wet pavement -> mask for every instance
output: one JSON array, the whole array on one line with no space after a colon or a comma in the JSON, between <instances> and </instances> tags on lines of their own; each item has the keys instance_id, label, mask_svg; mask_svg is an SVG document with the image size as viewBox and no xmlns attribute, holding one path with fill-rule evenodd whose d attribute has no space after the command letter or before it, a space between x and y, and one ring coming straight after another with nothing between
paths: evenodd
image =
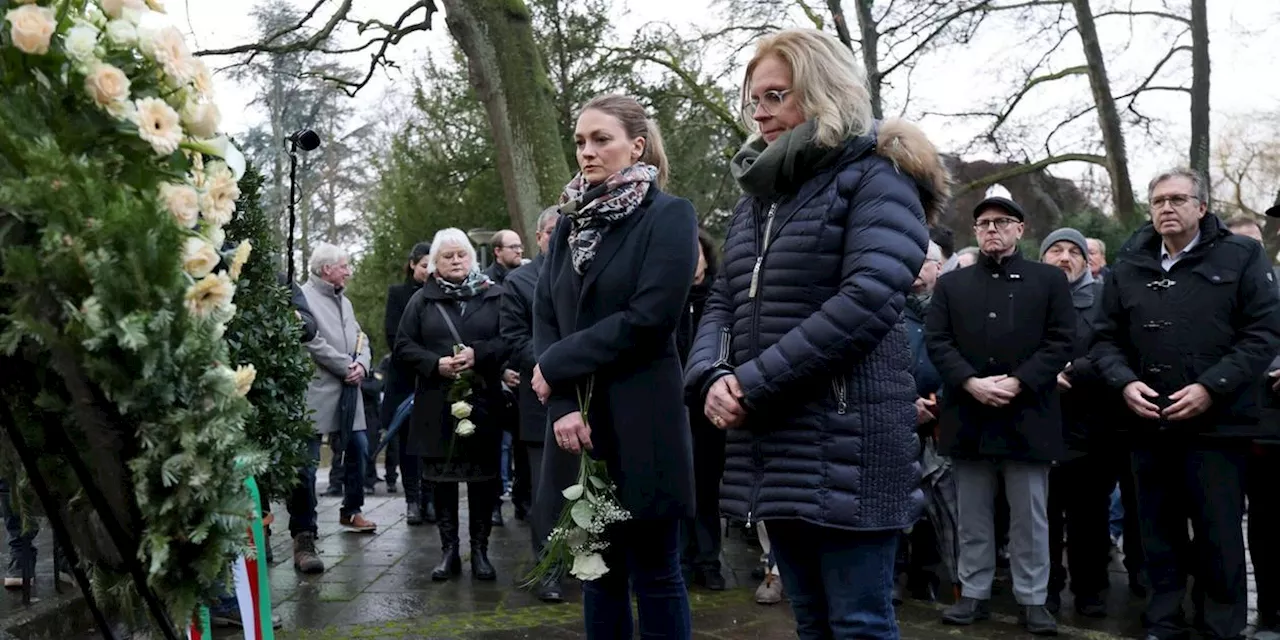
<instances>
[{"instance_id":1,"label":"wet pavement","mask_svg":"<svg viewBox=\"0 0 1280 640\"><path fill-rule=\"evenodd\" d=\"M496 582L474 581L469 573L464 539L464 575L449 582L432 583L429 572L439 559L439 537L434 525L410 527L405 523L403 496L386 494L381 483L376 494L366 497L365 515L380 526L375 534L344 532L338 524L340 497L320 497L318 549L328 569L322 575L304 576L293 571L284 506L278 507L273 544L276 562L269 572L273 603L286 625L275 637L282 639L473 639L504 640L526 638L545 640L583 637L581 593L575 584L566 588L567 602L548 606L514 585L532 562L528 526L513 517L511 503L505 500L506 527L493 529L489 555L500 575ZM795 638L794 623L786 603L765 607L754 602L755 581L751 576L761 551L736 530L725 541L724 561L729 590L716 593L696 586L690 589L695 638L737 640ZM36 594L42 601L25 608L17 591L0 599L0 637L90 638L82 625L76 634L65 627L78 617L67 613L83 609L74 587L59 595L53 591L48 534L43 531L37 542L42 548ZM948 638L1032 638L1018 627L1007 570L998 573L991 621L969 628L946 627L938 622L942 605L908 601L897 609L902 638L925 640ZM1064 592L1061 636L1097 640L1140 636L1140 602L1129 595L1125 573L1116 561L1109 596L1110 617L1100 620L1075 617L1068 592ZM47 630L38 634L22 631L32 618L41 618ZM238 630L217 630L217 638L240 638ZM465 497L462 501L463 523L466 517Z\"/></svg>"}]
</instances>

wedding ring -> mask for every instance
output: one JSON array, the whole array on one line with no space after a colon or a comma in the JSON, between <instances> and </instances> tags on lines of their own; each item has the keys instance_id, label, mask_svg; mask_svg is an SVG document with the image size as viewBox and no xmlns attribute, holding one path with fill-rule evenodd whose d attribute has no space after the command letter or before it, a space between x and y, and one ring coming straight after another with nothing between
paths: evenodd
<instances>
[{"instance_id":1,"label":"wedding ring","mask_svg":"<svg viewBox=\"0 0 1280 640\"><path fill-rule=\"evenodd\" d=\"M723 420L720 416L716 415L718 416L714 416L712 420L715 426L719 427L723 425Z\"/></svg>"}]
</instances>

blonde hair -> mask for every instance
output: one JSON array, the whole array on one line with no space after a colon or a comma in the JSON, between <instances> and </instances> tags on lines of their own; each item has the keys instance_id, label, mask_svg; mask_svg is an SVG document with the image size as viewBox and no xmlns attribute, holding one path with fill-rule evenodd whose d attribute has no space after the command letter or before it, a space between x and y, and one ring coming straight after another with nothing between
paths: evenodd
<instances>
[{"instance_id":1,"label":"blonde hair","mask_svg":"<svg viewBox=\"0 0 1280 640\"><path fill-rule=\"evenodd\" d=\"M656 180L658 188L665 188L669 175L669 165L660 130L656 122L648 117L644 108L635 98L615 94L596 96L584 106L581 111L595 110L615 118L620 122L628 138L645 138L645 149L639 161L652 165L659 171Z\"/></svg>"},{"instance_id":2,"label":"blonde hair","mask_svg":"<svg viewBox=\"0 0 1280 640\"><path fill-rule=\"evenodd\" d=\"M742 103L747 104L751 96L751 77L758 64L766 57L776 56L790 68L792 75L791 92L806 120L816 120L815 141L819 146L833 148L850 138L865 134L871 129L874 118L864 69L855 59L852 51L832 35L813 29L787 29L763 38L757 45L756 51L746 68L742 86ZM748 118L747 125L758 137L758 124Z\"/></svg>"}]
</instances>

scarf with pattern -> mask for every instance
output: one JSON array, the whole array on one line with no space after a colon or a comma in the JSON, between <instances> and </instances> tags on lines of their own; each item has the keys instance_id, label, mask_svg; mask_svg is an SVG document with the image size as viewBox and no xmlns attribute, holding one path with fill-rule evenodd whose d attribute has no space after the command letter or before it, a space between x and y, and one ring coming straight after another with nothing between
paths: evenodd
<instances>
[{"instance_id":1,"label":"scarf with pattern","mask_svg":"<svg viewBox=\"0 0 1280 640\"><path fill-rule=\"evenodd\" d=\"M461 283L453 283L441 277L437 273L433 274L437 283L446 296L458 300L466 300L471 298L483 291L493 284L492 280L480 271L473 268Z\"/></svg>"},{"instance_id":2,"label":"scarf with pattern","mask_svg":"<svg viewBox=\"0 0 1280 640\"><path fill-rule=\"evenodd\" d=\"M638 208L658 174L658 168L645 163L638 163L612 175L601 184L593 186L588 183L581 172L566 186L561 198L561 213L570 218L571 226L568 239L574 269L580 276L585 273L594 259L600 243L609 229L627 218Z\"/></svg>"}]
</instances>

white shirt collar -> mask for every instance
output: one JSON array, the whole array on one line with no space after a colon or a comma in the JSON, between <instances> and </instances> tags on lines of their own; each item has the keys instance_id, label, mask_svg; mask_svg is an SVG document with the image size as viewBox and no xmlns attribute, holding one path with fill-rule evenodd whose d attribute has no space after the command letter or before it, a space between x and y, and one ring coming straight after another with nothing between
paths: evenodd
<instances>
[{"instance_id":1,"label":"white shirt collar","mask_svg":"<svg viewBox=\"0 0 1280 640\"><path fill-rule=\"evenodd\" d=\"M1169 254L1167 246L1162 238L1160 246L1160 257L1163 267L1167 270L1179 261L1193 248L1198 244L1201 239L1201 233L1198 231L1194 238L1184 248L1174 255Z\"/></svg>"}]
</instances>

